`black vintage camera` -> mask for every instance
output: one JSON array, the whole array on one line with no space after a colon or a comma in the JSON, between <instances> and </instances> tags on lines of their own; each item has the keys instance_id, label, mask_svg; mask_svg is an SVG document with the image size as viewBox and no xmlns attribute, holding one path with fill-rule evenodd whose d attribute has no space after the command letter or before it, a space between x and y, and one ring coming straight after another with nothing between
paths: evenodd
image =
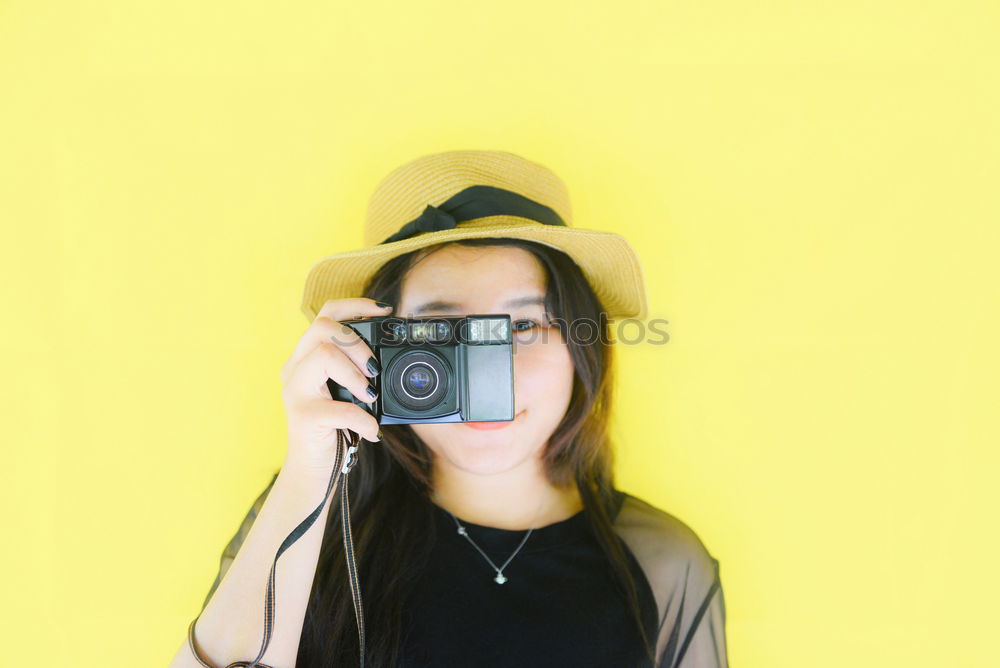
<instances>
[{"instance_id":1,"label":"black vintage camera","mask_svg":"<svg viewBox=\"0 0 1000 668\"><path fill-rule=\"evenodd\" d=\"M330 378L326 381L334 400L351 401L365 409L382 424L509 421L514 419L513 366L511 320L509 314L478 314L459 317L406 318L387 316L341 321L356 331L372 350L382 370L372 381L379 395L372 403L364 403Z\"/></svg>"}]
</instances>

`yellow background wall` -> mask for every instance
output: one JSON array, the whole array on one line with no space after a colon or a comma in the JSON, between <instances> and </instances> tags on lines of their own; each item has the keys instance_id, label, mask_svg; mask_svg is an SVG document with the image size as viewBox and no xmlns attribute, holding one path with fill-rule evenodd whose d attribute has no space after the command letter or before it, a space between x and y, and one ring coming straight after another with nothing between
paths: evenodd
<instances>
[{"instance_id":1,"label":"yellow background wall","mask_svg":"<svg viewBox=\"0 0 1000 668\"><path fill-rule=\"evenodd\" d=\"M507 149L548 165L570 185L577 226L617 231L635 243L645 268L652 316L669 320L670 345L621 347L619 485L678 516L694 528L721 563L731 663L737 668L995 666L997 523L998 229L998 6L992 2L522 2L57 2L9 0L0 7L0 196L4 379L0 387L4 457L4 657L7 665L166 666L213 580L222 548L285 453L279 369L307 324L298 306L305 273L319 256L359 247L365 203L377 180L398 164L428 152L458 148Z\"/></svg>"}]
</instances>

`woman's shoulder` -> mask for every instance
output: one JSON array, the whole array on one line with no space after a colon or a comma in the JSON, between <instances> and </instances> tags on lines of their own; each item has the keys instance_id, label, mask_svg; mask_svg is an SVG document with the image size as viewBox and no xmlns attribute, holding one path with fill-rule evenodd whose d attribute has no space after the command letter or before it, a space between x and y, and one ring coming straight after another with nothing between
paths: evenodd
<instances>
[{"instance_id":1,"label":"woman's shoulder","mask_svg":"<svg viewBox=\"0 0 1000 668\"><path fill-rule=\"evenodd\" d=\"M693 528L676 516L635 495L619 491L620 505L614 521L614 528L636 557L645 571L674 579L680 576L712 581L718 577L718 562Z\"/></svg>"}]
</instances>

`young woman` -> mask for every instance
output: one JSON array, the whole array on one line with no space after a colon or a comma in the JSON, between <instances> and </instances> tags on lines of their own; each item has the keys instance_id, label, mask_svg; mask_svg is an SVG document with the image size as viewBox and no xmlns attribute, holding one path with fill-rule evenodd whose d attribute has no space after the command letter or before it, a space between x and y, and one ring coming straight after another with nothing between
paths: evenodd
<instances>
[{"instance_id":1,"label":"young woman","mask_svg":"<svg viewBox=\"0 0 1000 668\"><path fill-rule=\"evenodd\" d=\"M612 408L612 350L607 319L644 316L645 302L638 262L628 244L616 235L570 227L569 200L562 182L546 168L506 152L455 151L422 157L396 170L381 183L370 203L366 239L369 249L325 258L310 272L303 309L313 319L282 371L289 438L285 462L256 502L223 554L221 568L193 629L201 662L185 642L172 665L225 665L257 656L261 643L264 588L278 545L323 498L337 455L336 429L349 429L365 438L348 481L351 527L363 603L366 666L549 666L726 668L725 610L717 563L693 531L677 518L615 487L608 422ZM384 425L353 402L333 400L325 383L330 377L363 402L371 402L380 370L371 349L341 321L374 316L430 317L509 313L513 331L515 418L507 422ZM315 525L283 555L277 567L274 631L262 662L277 667L351 666L359 661L360 643L342 536L338 495L334 492Z\"/></svg>"}]
</instances>

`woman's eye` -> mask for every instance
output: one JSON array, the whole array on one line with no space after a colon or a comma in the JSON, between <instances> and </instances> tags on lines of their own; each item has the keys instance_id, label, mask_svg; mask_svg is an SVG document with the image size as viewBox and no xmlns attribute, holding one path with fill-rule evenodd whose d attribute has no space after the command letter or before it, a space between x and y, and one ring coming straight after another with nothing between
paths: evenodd
<instances>
[{"instance_id":1,"label":"woman's eye","mask_svg":"<svg viewBox=\"0 0 1000 668\"><path fill-rule=\"evenodd\" d=\"M526 331L534 327L538 327L538 322L531 320L518 320L513 323L513 330L516 332Z\"/></svg>"}]
</instances>

